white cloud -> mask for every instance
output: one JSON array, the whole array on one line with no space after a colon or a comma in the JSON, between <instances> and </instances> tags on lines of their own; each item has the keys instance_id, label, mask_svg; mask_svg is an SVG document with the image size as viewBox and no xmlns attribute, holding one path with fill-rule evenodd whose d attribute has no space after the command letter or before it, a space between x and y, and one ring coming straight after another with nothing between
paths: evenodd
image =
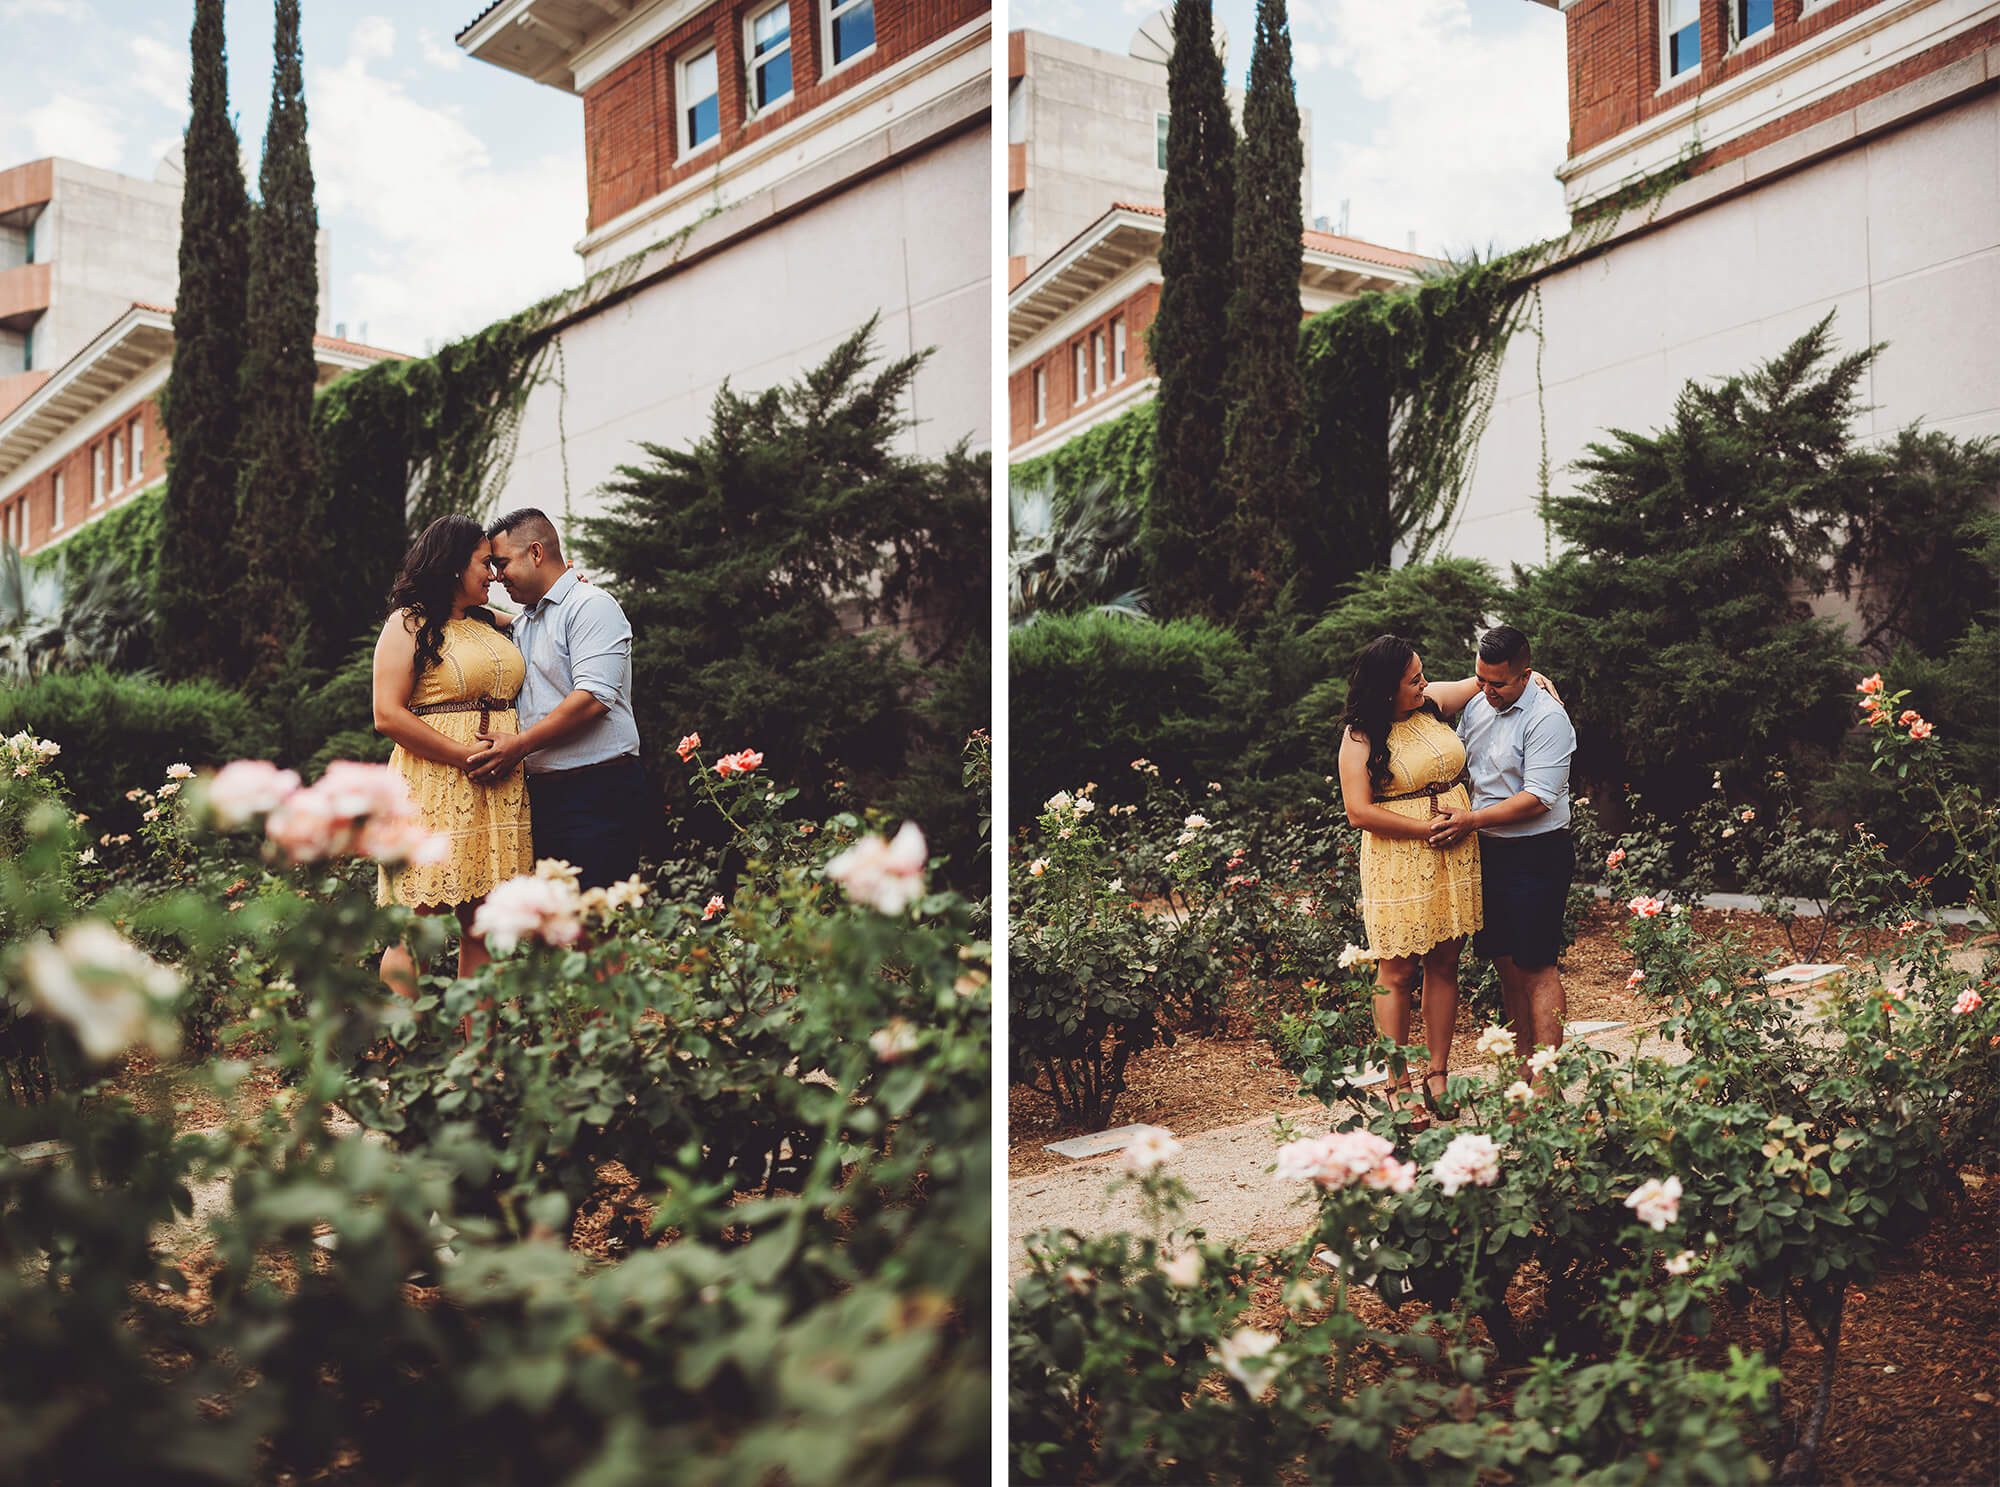
<instances>
[{"instance_id":1,"label":"white cloud","mask_svg":"<svg viewBox=\"0 0 2000 1487\"><path fill-rule=\"evenodd\" d=\"M396 36L394 24L386 18L378 16L366 16L358 21L350 34L350 57L369 59L387 58L394 53Z\"/></svg>"},{"instance_id":2,"label":"white cloud","mask_svg":"<svg viewBox=\"0 0 2000 1487\"><path fill-rule=\"evenodd\" d=\"M77 96L59 96L21 115L26 127L31 154L35 157L55 155L106 168L117 169L125 147L122 122L113 108Z\"/></svg>"},{"instance_id":3,"label":"white cloud","mask_svg":"<svg viewBox=\"0 0 2000 1487\"><path fill-rule=\"evenodd\" d=\"M418 33L418 46L420 54L426 62L442 70L456 72L464 65L465 54L448 40L442 40L434 33L427 29L420 29Z\"/></svg>"},{"instance_id":4,"label":"white cloud","mask_svg":"<svg viewBox=\"0 0 2000 1487\"><path fill-rule=\"evenodd\" d=\"M129 40L134 65L126 80L133 90L177 114L185 114L189 107L189 65L187 48L175 47L151 37L135 36Z\"/></svg>"},{"instance_id":5,"label":"white cloud","mask_svg":"<svg viewBox=\"0 0 2000 1487\"><path fill-rule=\"evenodd\" d=\"M82 20L89 16L91 8L80 0L0 0L0 19L10 20L34 17L46 17Z\"/></svg>"},{"instance_id":6,"label":"white cloud","mask_svg":"<svg viewBox=\"0 0 2000 1487\"><path fill-rule=\"evenodd\" d=\"M364 21L344 64L313 70L309 79L311 144L322 221L338 219L359 229L335 248L355 268L344 276L340 320L368 323L370 340L399 350L420 351L425 341L466 333L581 279L581 265L572 247L584 228L584 168L580 143L528 159L495 160L486 143L455 111L413 98L401 83L369 70L383 55L380 29Z\"/></svg>"},{"instance_id":7,"label":"white cloud","mask_svg":"<svg viewBox=\"0 0 2000 1487\"><path fill-rule=\"evenodd\" d=\"M1474 31L1465 0L1407 0L1391 8L1365 0L1322 0L1305 8L1326 35L1320 76L1350 76L1372 106L1374 125L1316 148L1313 196L1317 209L1332 214L1344 198L1353 201L1350 229L1355 236L1402 249L1411 230L1424 253L1458 252L1495 245L1508 249L1563 230L1567 223L1553 171L1567 151L1566 57L1559 20L1523 6L1520 22Z\"/></svg>"}]
</instances>

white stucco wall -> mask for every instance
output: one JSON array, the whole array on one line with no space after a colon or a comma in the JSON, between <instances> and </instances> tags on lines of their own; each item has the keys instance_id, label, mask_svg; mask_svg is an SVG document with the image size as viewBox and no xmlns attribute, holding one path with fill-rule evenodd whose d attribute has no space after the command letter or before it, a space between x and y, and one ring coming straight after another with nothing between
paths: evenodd
<instances>
[{"instance_id":1,"label":"white stucco wall","mask_svg":"<svg viewBox=\"0 0 2000 1487\"><path fill-rule=\"evenodd\" d=\"M1546 412L1553 489L1574 489L1576 477L1565 468L1611 426L1647 432L1664 425L1686 380L1722 378L1771 357L1831 309L1842 349L1887 341L1863 387L1857 436L1881 440L1913 421L1961 437L2000 432L2000 96L1990 91L1636 237L1543 279L1542 394L1536 395L1536 337L1519 333L1503 359L1493 412L1451 550L1499 564L1542 560L1545 535L1535 507L1542 413Z\"/></svg>"},{"instance_id":2,"label":"white stucco wall","mask_svg":"<svg viewBox=\"0 0 2000 1487\"><path fill-rule=\"evenodd\" d=\"M745 394L795 379L879 309L876 347L883 358L936 347L914 383L908 451L935 456L965 438L977 449L991 446L991 173L989 132L982 127L962 132L775 225L744 237L561 332L566 394L561 411L567 442L558 439L558 389L551 381L535 390L524 413L515 457L493 510L536 504L560 520L564 502L562 464L566 452L573 517L602 512L598 489L620 464L642 459L639 440L686 447L708 431L712 400L725 378Z\"/></svg>"}]
</instances>

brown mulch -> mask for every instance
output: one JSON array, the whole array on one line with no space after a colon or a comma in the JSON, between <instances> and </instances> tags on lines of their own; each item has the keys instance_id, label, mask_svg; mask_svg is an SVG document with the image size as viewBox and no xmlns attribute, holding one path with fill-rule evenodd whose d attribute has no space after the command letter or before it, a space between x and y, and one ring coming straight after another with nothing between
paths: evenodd
<instances>
[{"instance_id":1,"label":"brown mulch","mask_svg":"<svg viewBox=\"0 0 2000 1487\"><path fill-rule=\"evenodd\" d=\"M1174 1044L1134 1054L1126 1069L1127 1086L1111 1116L1111 1124L1151 1123L1183 1136L1236 1124L1300 1099L1296 1082L1255 1027L1238 986L1214 1033L1180 1034ZM1562 968L1569 1021L1616 1021L1636 1026L1658 1023L1665 1015L1660 1003L1625 984L1634 964L1619 942L1628 914L1619 902L1600 901L1591 906L1579 936L1563 957ZM1066 1168L1070 1160L1045 1151L1046 1144L1084 1133L1082 1128L1061 1118L1046 1094L1017 1083L1009 1088L1009 1176L1020 1177ZM1795 962L1812 951L1816 925L1794 926L1795 951L1778 921L1753 911L1693 910L1694 927L1704 941L1728 935L1743 942L1752 958L1773 968ZM1896 941L1893 932L1834 930L1819 948L1818 961L1855 961ZM1463 998L1450 1060L1454 1069L1476 1068L1487 1062L1472 1047L1487 1021ZM1946 936L1955 944L1965 942L1968 931L1956 926Z\"/></svg>"}]
</instances>

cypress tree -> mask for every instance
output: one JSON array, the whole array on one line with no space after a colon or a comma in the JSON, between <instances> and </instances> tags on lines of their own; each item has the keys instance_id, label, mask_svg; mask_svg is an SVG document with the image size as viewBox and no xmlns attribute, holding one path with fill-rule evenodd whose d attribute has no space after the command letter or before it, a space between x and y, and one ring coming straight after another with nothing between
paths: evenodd
<instances>
[{"instance_id":1,"label":"cypress tree","mask_svg":"<svg viewBox=\"0 0 2000 1487\"><path fill-rule=\"evenodd\" d=\"M1172 18L1175 43L1168 67L1169 111L1160 309L1149 333L1149 354L1159 377L1153 478L1143 535L1151 594L1164 614L1224 617L1232 613L1226 549L1229 508L1219 477L1223 449L1225 344L1234 200L1233 163L1235 140L1220 58L1215 50L1210 0L1176 0Z\"/></svg>"},{"instance_id":2,"label":"cypress tree","mask_svg":"<svg viewBox=\"0 0 2000 1487\"><path fill-rule=\"evenodd\" d=\"M246 347L242 367L243 431L238 506L244 573L244 636L251 683L259 687L274 680L303 635L307 613L302 597L313 552L317 463L310 418L316 373L313 344L317 315L316 221L301 63L299 0L277 0L271 104L260 173L260 203L252 224Z\"/></svg>"},{"instance_id":3,"label":"cypress tree","mask_svg":"<svg viewBox=\"0 0 2000 1487\"><path fill-rule=\"evenodd\" d=\"M1240 618L1253 621L1268 608L1291 568L1287 530L1297 518L1305 494L1299 470L1303 401L1299 356L1303 213L1301 186L1303 159L1285 0L1258 0L1255 42L1244 103L1243 138L1236 155L1232 282L1227 311L1226 419L1221 483L1231 509L1230 570Z\"/></svg>"},{"instance_id":4,"label":"cypress tree","mask_svg":"<svg viewBox=\"0 0 2000 1487\"><path fill-rule=\"evenodd\" d=\"M168 675L232 676L240 665L239 628L230 613L234 583L239 375L244 346L248 208L237 135L228 110L223 0L196 0L191 39L190 117L185 136L185 166L170 384L161 409L170 448L157 574L158 654Z\"/></svg>"}]
</instances>

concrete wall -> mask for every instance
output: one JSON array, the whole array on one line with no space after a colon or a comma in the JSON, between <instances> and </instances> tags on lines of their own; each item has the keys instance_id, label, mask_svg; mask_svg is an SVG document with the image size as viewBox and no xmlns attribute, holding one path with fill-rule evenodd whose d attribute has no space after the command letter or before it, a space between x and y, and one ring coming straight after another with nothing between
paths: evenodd
<instances>
[{"instance_id":1,"label":"concrete wall","mask_svg":"<svg viewBox=\"0 0 2000 1487\"><path fill-rule=\"evenodd\" d=\"M60 366L138 301L171 305L176 290L180 189L58 158L51 201L35 225L35 260L52 264L51 304L34 329L34 369L50 370Z\"/></svg>"},{"instance_id":2,"label":"concrete wall","mask_svg":"<svg viewBox=\"0 0 2000 1487\"><path fill-rule=\"evenodd\" d=\"M1010 210L1009 256L1024 257L1032 271L1118 201L1158 205L1164 196L1165 172L1158 167L1157 116L1168 110L1167 73L1163 66L1032 31L1022 33L1025 48L1023 76L1010 83L1009 142L1026 145L1026 188ZM1311 223L1311 115L1301 111L1301 130L1304 158L1301 187L1305 221ZM1232 92L1230 105L1240 121L1242 97Z\"/></svg>"},{"instance_id":3,"label":"concrete wall","mask_svg":"<svg viewBox=\"0 0 2000 1487\"><path fill-rule=\"evenodd\" d=\"M1517 334L1503 360L1494 409L1452 551L1501 563L1542 560L1544 531L1534 508L1542 410L1546 410L1554 489L1573 489L1576 477L1563 468L1611 426L1647 431L1665 424L1684 382L1733 375L1778 352L1830 309L1841 348L1888 342L1862 387L1858 437L1882 440L1914 420L1960 438L2000 432L2000 119L2000 93L1989 91L1625 241L1550 276L1541 285L1546 341L1538 399L1533 334Z\"/></svg>"},{"instance_id":4,"label":"concrete wall","mask_svg":"<svg viewBox=\"0 0 2000 1487\"><path fill-rule=\"evenodd\" d=\"M991 446L992 322L989 212L993 189L988 130L976 126L761 231L755 231L562 331L567 445L557 437L559 389L550 383L535 390L524 413L515 458L495 509L537 504L559 519L564 507L563 464L566 456L574 517L602 511L598 489L620 464L644 459L638 441L686 446L707 433L711 403L725 377L745 394L794 379L878 309L877 350L885 357L936 347L914 385L907 450L933 457L964 438L980 449Z\"/></svg>"}]
</instances>

